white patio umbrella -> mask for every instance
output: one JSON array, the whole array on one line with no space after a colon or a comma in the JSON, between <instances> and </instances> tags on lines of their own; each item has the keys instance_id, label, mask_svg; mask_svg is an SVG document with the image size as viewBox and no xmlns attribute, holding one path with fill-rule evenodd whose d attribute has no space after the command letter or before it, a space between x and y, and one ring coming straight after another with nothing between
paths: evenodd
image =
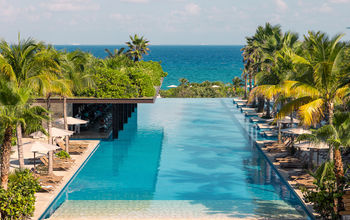
<instances>
[{"instance_id":1,"label":"white patio umbrella","mask_svg":"<svg viewBox=\"0 0 350 220\"><path fill-rule=\"evenodd\" d=\"M35 139L38 139L47 137L43 132L39 131L32 133L28 136L30 136Z\"/></svg>"},{"instance_id":2,"label":"white patio umbrella","mask_svg":"<svg viewBox=\"0 0 350 220\"><path fill-rule=\"evenodd\" d=\"M282 129L281 132L284 133L299 135L304 134L311 134L311 131L309 130L307 130L303 128L298 127L296 128L292 128Z\"/></svg>"},{"instance_id":3,"label":"white patio umbrella","mask_svg":"<svg viewBox=\"0 0 350 220\"><path fill-rule=\"evenodd\" d=\"M88 123L88 121L72 117L67 117L67 124L70 125L86 124ZM54 121L54 122L58 124L64 124L64 118L60 118Z\"/></svg>"},{"instance_id":4,"label":"white patio umbrella","mask_svg":"<svg viewBox=\"0 0 350 220\"><path fill-rule=\"evenodd\" d=\"M221 86L215 85L213 85L212 88L219 88Z\"/></svg>"},{"instance_id":5,"label":"white patio umbrella","mask_svg":"<svg viewBox=\"0 0 350 220\"><path fill-rule=\"evenodd\" d=\"M36 141L32 142L30 142L23 144L23 147L30 147L30 151L34 153L34 168L35 170L35 165L36 153L43 153L45 154L54 150L58 149L60 147L57 147L57 146L45 143ZM53 170L53 157L51 153L49 153L49 174L52 174Z\"/></svg>"},{"instance_id":6,"label":"white patio umbrella","mask_svg":"<svg viewBox=\"0 0 350 220\"><path fill-rule=\"evenodd\" d=\"M167 87L171 88L176 88L178 86L174 85L171 85Z\"/></svg>"},{"instance_id":7,"label":"white patio umbrella","mask_svg":"<svg viewBox=\"0 0 350 220\"><path fill-rule=\"evenodd\" d=\"M61 137L74 135L72 134L75 132L71 131L58 128L52 127L51 134L52 137ZM32 137L35 138L43 138L47 136L43 133L44 132L38 131L36 132L35 132L29 135ZM46 128L46 132L48 132L47 130Z\"/></svg>"},{"instance_id":8,"label":"white patio umbrella","mask_svg":"<svg viewBox=\"0 0 350 220\"><path fill-rule=\"evenodd\" d=\"M287 123L287 124L291 122L291 120L290 116L286 116L286 117L280 120L279 119L280 123ZM300 123L300 120L299 120L295 118L293 118L293 123L296 124Z\"/></svg>"}]
</instances>

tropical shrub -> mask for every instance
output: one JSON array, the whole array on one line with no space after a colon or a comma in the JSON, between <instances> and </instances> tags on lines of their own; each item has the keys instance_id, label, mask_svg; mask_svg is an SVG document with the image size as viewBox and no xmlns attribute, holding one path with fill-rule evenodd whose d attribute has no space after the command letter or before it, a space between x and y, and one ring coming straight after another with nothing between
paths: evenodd
<instances>
[{"instance_id":1,"label":"tropical shrub","mask_svg":"<svg viewBox=\"0 0 350 220\"><path fill-rule=\"evenodd\" d=\"M70 155L65 151L63 150L55 154L58 158L63 159L71 158L70 157Z\"/></svg>"},{"instance_id":2,"label":"tropical shrub","mask_svg":"<svg viewBox=\"0 0 350 220\"><path fill-rule=\"evenodd\" d=\"M8 189L6 190L0 187L0 211L1 219L26 219L32 216L34 212L35 206L35 194L40 188L38 181L28 169L23 170L18 170L14 173L9 176Z\"/></svg>"},{"instance_id":3,"label":"tropical shrub","mask_svg":"<svg viewBox=\"0 0 350 220\"><path fill-rule=\"evenodd\" d=\"M125 70L116 70L108 68L97 68L94 76L93 77L95 82L96 88L88 88L82 91L81 96L91 96L99 98L127 98L138 97L137 91L135 85L132 84L128 76L125 72Z\"/></svg>"},{"instance_id":4,"label":"tropical shrub","mask_svg":"<svg viewBox=\"0 0 350 220\"><path fill-rule=\"evenodd\" d=\"M334 171L334 162L329 161L322 164L313 174L311 171L311 175L315 178L314 184L316 189L306 189L305 187L301 187L301 190L304 196L305 201L313 203L313 207L315 211L321 215L322 219L340 219L339 212L341 209L341 199L344 193L344 190L347 186L349 179L347 176L342 177L342 179L338 180ZM339 185L339 181L342 183Z\"/></svg>"},{"instance_id":5,"label":"tropical shrub","mask_svg":"<svg viewBox=\"0 0 350 220\"><path fill-rule=\"evenodd\" d=\"M243 92L243 88L239 88L235 91L232 84L225 84L221 82L215 82L205 81L201 83L191 83L185 78L180 78L180 84L178 87L167 90L161 90L160 95L165 98L214 98L233 97L239 92Z\"/></svg>"},{"instance_id":6,"label":"tropical shrub","mask_svg":"<svg viewBox=\"0 0 350 220\"><path fill-rule=\"evenodd\" d=\"M82 89L76 95L81 96L103 98L126 98L149 97L154 96L156 91L154 86L159 86L161 82L161 78L168 74L163 71L159 62L149 61L144 61L134 62L124 56L119 57L114 57L101 60L102 65L100 67L96 67L93 71L95 71L92 76L95 86L93 87Z\"/></svg>"}]
</instances>

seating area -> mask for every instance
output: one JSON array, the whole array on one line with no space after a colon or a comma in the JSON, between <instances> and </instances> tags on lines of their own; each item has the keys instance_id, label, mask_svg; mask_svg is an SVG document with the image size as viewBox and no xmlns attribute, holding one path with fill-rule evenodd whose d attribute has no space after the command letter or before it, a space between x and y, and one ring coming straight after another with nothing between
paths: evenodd
<instances>
[{"instance_id":1,"label":"seating area","mask_svg":"<svg viewBox=\"0 0 350 220\"><path fill-rule=\"evenodd\" d=\"M76 110L75 116L76 118L80 118L84 120L88 120L90 122L85 125L80 125L80 131L86 131L90 129L96 129L100 132L105 132L109 130L111 128L112 124L112 105L110 104L82 104L77 106L75 112Z\"/></svg>"},{"instance_id":2,"label":"seating area","mask_svg":"<svg viewBox=\"0 0 350 220\"><path fill-rule=\"evenodd\" d=\"M31 151L31 147L24 146L24 152L23 152L25 164L25 168L30 169L38 179L41 186L41 192L45 193L49 193L62 186L62 183L67 173L71 173L72 169L76 169L76 165L79 165L86 156L85 151L91 151L92 146L94 148L100 141L73 140L69 142L70 148L73 152L68 159L58 155L65 147L65 143L60 139L56 138L56 140L61 147L54 151L53 152L53 173L49 173L49 158L47 153L36 152L35 154ZM10 169L12 170L18 168L18 158L17 147L13 147L10 162L11 166ZM24 144L31 143L34 141L30 138L24 138L23 141ZM37 144L42 143L47 145L47 140L41 140L35 139ZM79 152L75 155L74 152Z\"/></svg>"}]
</instances>

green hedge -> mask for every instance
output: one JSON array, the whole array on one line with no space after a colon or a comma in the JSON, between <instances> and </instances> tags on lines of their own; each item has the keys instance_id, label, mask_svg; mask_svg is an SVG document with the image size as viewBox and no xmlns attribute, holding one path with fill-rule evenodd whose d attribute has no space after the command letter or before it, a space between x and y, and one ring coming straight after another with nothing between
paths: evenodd
<instances>
[{"instance_id":1,"label":"green hedge","mask_svg":"<svg viewBox=\"0 0 350 220\"><path fill-rule=\"evenodd\" d=\"M108 58L104 60L101 60L99 67L94 68L93 79L95 83L95 87L82 90L76 95L86 97L109 98L130 98L151 97L156 94L155 86L160 86L161 78L168 75L164 72L159 62L147 61L133 62L124 58L117 57L115 58Z\"/></svg>"},{"instance_id":2,"label":"green hedge","mask_svg":"<svg viewBox=\"0 0 350 220\"><path fill-rule=\"evenodd\" d=\"M27 168L21 171L17 170L9 176L8 189L6 190L0 187L0 211L1 219L28 219L33 215L35 208L35 193L41 188L38 181Z\"/></svg>"},{"instance_id":3,"label":"green hedge","mask_svg":"<svg viewBox=\"0 0 350 220\"><path fill-rule=\"evenodd\" d=\"M238 95L242 89L238 88L236 92L232 85L233 84L225 84L219 81L215 82L205 81L201 83L191 83L186 79L180 79L180 83L181 83L178 87L160 91L160 95L165 98L214 98L233 97ZM219 86L215 88L214 85Z\"/></svg>"}]
</instances>

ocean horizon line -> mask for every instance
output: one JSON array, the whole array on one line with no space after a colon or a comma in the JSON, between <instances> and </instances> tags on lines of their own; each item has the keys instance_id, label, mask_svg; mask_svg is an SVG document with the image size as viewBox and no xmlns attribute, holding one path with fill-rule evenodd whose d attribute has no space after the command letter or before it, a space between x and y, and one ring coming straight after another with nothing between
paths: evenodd
<instances>
[{"instance_id":1,"label":"ocean horizon line","mask_svg":"<svg viewBox=\"0 0 350 220\"><path fill-rule=\"evenodd\" d=\"M230 45L230 44L225 45L227 44L151 44L148 46L241 46L243 47L245 45L234 44ZM126 45L124 44L52 44L50 45L57 46L121 46L126 47Z\"/></svg>"}]
</instances>

